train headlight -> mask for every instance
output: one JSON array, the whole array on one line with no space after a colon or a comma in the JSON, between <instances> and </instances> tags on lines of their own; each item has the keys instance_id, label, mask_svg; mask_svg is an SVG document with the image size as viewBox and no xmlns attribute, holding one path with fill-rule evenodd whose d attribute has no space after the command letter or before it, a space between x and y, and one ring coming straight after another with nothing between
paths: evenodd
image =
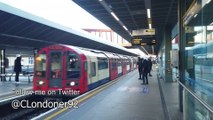
<instances>
[{"instance_id":1,"label":"train headlight","mask_svg":"<svg viewBox=\"0 0 213 120\"><path fill-rule=\"evenodd\" d=\"M70 86L74 86L75 84L75 82L70 82Z\"/></svg>"},{"instance_id":2,"label":"train headlight","mask_svg":"<svg viewBox=\"0 0 213 120\"><path fill-rule=\"evenodd\" d=\"M40 85L44 85L45 82L43 81L39 81L38 84Z\"/></svg>"}]
</instances>

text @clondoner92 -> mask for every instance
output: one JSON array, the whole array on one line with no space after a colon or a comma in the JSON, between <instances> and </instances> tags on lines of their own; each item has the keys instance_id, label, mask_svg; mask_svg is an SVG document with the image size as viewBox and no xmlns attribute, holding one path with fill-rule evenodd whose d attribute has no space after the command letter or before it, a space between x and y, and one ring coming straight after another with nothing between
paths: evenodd
<instances>
[{"instance_id":1,"label":"text @clondoner92","mask_svg":"<svg viewBox=\"0 0 213 120\"><path fill-rule=\"evenodd\" d=\"M61 102L55 101L47 101L49 100L42 101L38 101L40 102L36 101L31 102L28 100L24 100L26 99L20 100L16 99L12 101L11 104L11 105L13 109L17 109L19 108L26 109L24 108L28 109L35 108L33 109L42 108L56 108L54 107L61 108L72 108L76 109L79 108L78 105L78 101L76 100L70 100L66 102L59 101Z\"/></svg>"},{"instance_id":2,"label":"text @clondoner92","mask_svg":"<svg viewBox=\"0 0 213 120\"><path fill-rule=\"evenodd\" d=\"M34 108L56 108L54 107L61 108L74 108L74 109L78 108L78 100L74 99L70 100L66 102L60 101L52 101L48 100L40 101L30 101L26 99L21 100L15 99L11 102L11 105L14 110L15 109L21 108L25 109L25 108L29 109ZM49 92L41 91L36 91L28 90L18 89L20 90L16 90L15 93L17 95L48 95L56 95L56 92L54 91L47 91ZM66 91L58 90L58 95L79 95L79 91L69 90Z\"/></svg>"}]
</instances>

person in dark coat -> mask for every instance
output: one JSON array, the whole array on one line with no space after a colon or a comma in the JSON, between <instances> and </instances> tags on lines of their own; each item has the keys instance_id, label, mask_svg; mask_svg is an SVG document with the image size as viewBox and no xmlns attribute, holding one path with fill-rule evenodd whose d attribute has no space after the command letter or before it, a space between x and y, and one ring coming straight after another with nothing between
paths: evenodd
<instances>
[{"instance_id":1,"label":"person in dark coat","mask_svg":"<svg viewBox=\"0 0 213 120\"><path fill-rule=\"evenodd\" d=\"M142 63L143 69L142 67L142 71L143 77L142 75L143 83L144 84L148 84L148 79L147 75L149 71L149 67L148 60L144 59Z\"/></svg>"},{"instance_id":2,"label":"person in dark coat","mask_svg":"<svg viewBox=\"0 0 213 120\"><path fill-rule=\"evenodd\" d=\"M148 68L149 66L148 71L149 76L153 76L151 74L152 67L152 63L151 58L148 59L148 64L149 65Z\"/></svg>"},{"instance_id":3,"label":"person in dark coat","mask_svg":"<svg viewBox=\"0 0 213 120\"><path fill-rule=\"evenodd\" d=\"M142 60L139 56L138 58L138 63L137 61L139 75L139 79L142 79Z\"/></svg>"},{"instance_id":4,"label":"person in dark coat","mask_svg":"<svg viewBox=\"0 0 213 120\"><path fill-rule=\"evenodd\" d=\"M21 62L21 56L19 56L15 59L14 66L14 71L16 75L15 76L15 81L18 82L19 82L19 75L22 70L21 65L22 67Z\"/></svg>"}]
</instances>

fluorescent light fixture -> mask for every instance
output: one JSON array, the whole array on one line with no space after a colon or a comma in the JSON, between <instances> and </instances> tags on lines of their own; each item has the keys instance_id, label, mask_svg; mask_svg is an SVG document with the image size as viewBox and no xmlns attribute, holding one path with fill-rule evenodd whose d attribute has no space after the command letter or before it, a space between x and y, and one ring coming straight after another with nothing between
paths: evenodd
<instances>
[{"instance_id":1,"label":"fluorescent light fixture","mask_svg":"<svg viewBox=\"0 0 213 120\"><path fill-rule=\"evenodd\" d=\"M152 25L150 23L149 25L149 29L152 29Z\"/></svg>"},{"instance_id":2,"label":"fluorescent light fixture","mask_svg":"<svg viewBox=\"0 0 213 120\"><path fill-rule=\"evenodd\" d=\"M127 31L129 30L125 27L127 26L123 26L123 28Z\"/></svg>"},{"instance_id":3,"label":"fluorescent light fixture","mask_svg":"<svg viewBox=\"0 0 213 120\"><path fill-rule=\"evenodd\" d=\"M194 18L196 18L198 14L196 14L195 13Z\"/></svg>"},{"instance_id":4,"label":"fluorescent light fixture","mask_svg":"<svg viewBox=\"0 0 213 120\"><path fill-rule=\"evenodd\" d=\"M151 18L150 9L147 9L147 14L148 18Z\"/></svg>"},{"instance_id":5,"label":"fluorescent light fixture","mask_svg":"<svg viewBox=\"0 0 213 120\"><path fill-rule=\"evenodd\" d=\"M111 12L111 14L118 22L119 20L119 18L113 13L115 12Z\"/></svg>"},{"instance_id":6,"label":"fluorescent light fixture","mask_svg":"<svg viewBox=\"0 0 213 120\"><path fill-rule=\"evenodd\" d=\"M102 1L104 0L100 0L98 1Z\"/></svg>"},{"instance_id":7,"label":"fluorescent light fixture","mask_svg":"<svg viewBox=\"0 0 213 120\"><path fill-rule=\"evenodd\" d=\"M212 0L209 0L205 3L207 4Z\"/></svg>"}]
</instances>

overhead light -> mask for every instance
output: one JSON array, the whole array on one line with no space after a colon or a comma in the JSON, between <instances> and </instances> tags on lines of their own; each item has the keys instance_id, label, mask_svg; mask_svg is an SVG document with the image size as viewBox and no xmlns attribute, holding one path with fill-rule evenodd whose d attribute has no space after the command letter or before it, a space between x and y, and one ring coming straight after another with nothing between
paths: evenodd
<instances>
[{"instance_id":1,"label":"overhead light","mask_svg":"<svg viewBox=\"0 0 213 120\"><path fill-rule=\"evenodd\" d=\"M196 14L195 13L194 18L196 18L198 14Z\"/></svg>"},{"instance_id":2,"label":"overhead light","mask_svg":"<svg viewBox=\"0 0 213 120\"><path fill-rule=\"evenodd\" d=\"M152 29L152 25L150 23L149 25L149 29Z\"/></svg>"},{"instance_id":3,"label":"overhead light","mask_svg":"<svg viewBox=\"0 0 213 120\"><path fill-rule=\"evenodd\" d=\"M127 26L123 26L123 28L127 31L129 30L125 27Z\"/></svg>"},{"instance_id":4,"label":"overhead light","mask_svg":"<svg viewBox=\"0 0 213 120\"><path fill-rule=\"evenodd\" d=\"M102 1L104 0L100 0L98 1Z\"/></svg>"},{"instance_id":5,"label":"overhead light","mask_svg":"<svg viewBox=\"0 0 213 120\"><path fill-rule=\"evenodd\" d=\"M111 14L118 22L119 20L119 18L113 13L115 12L111 12Z\"/></svg>"},{"instance_id":6,"label":"overhead light","mask_svg":"<svg viewBox=\"0 0 213 120\"><path fill-rule=\"evenodd\" d=\"M207 4L212 0L209 0L205 3Z\"/></svg>"},{"instance_id":7,"label":"overhead light","mask_svg":"<svg viewBox=\"0 0 213 120\"><path fill-rule=\"evenodd\" d=\"M148 18L151 18L150 9L147 9L147 14Z\"/></svg>"},{"instance_id":8,"label":"overhead light","mask_svg":"<svg viewBox=\"0 0 213 120\"><path fill-rule=\"evenodd\" d=\"M213 21L212 23L209 25L213 25Z\"/></svg>"}]
</instances>

